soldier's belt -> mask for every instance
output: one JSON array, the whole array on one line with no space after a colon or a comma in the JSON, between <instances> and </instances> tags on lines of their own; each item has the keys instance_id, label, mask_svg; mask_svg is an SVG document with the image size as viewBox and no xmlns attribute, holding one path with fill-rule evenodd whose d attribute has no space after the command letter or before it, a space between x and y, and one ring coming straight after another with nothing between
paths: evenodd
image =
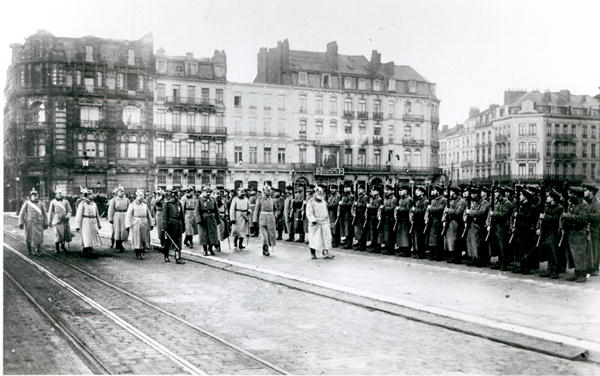
<instances>
[{"instance_id":1,"label":"soldier's belt","mask_svg":"<svg viewBox=\"0 0 600 376\"><path fill-rule=\"evenodd\" d=\"M146 216L134 216L132 217L139 218L146 218Z\"/></svg>"},{"instance_id":2,"label":"soldier's belt","mask_svg":"<svg viewBox=\"0 0 600 376\"><path fill-rule=\"evenodd\" d=\"M96 218L96 216L92 216L84 215L81 217L88 218Z\"/></svg>"},{"instance_id":3,"label":"soldier's belt","mask_svg":"<svg viewBox=\"0 0 600 376\"><path fill-rule=\"evenodd\" d=\"M196 209L193 208L189 209L187 208L186 207L185 211L192 211Z\"/></svg>"},{"instance_id":4,"label":"soldier's belt","mask_svg":"<svg viewBox=\"0 0 600 376\"><path fill-rule=\"evenodd\" d=\"M273 214L273 212L271 211L262 211L261 209L261 214L264 214L262 213L267 214Z\"/></svg>"},{"instance_id":5,"label":"soldier's belt","mask_svg":"<svg viewBox=\"0 0 600 376\"><path fill-rule=\"evenodd\" d=\"M235 209L235 211L245 212L249 210L247 209Z\"/></svg>"},{"instance_id":6,"label":"soldier's belt","mask_svg":"<svg viewBox=\"0 0 600 376\"><path fill-rule=\"evenodd\" d=\"M114 210L117 212L127 212L127 210Z\"/></svg>"}]
</instances>

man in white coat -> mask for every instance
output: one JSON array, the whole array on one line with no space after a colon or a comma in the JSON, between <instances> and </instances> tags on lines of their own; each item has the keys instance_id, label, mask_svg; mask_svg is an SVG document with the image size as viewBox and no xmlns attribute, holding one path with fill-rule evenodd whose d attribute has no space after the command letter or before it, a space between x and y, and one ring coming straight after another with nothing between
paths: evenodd
<instances>
[{"instance_id":1,"label":"man in white coat","mask_svg":"<svg viewBox=\"0 0 600 376\"><path fill-rule=\"evenodd\" d=\"M30 194L30 200L25 201L20 210L18 224L20 229L25 229L26 244L30 256L35 249L36 255L40 255L43 245L43 231L48 227L46 213L44 206L39 200L37 191L33 189Z\"/></svg>"},{"instance_id":2,"label":"man in white coat","mask_svg":"<svg viewBox=\"0 0 600 376\"><path fill-rule=\"evenodd\" d=\"M61 248L66 253L65 242L71 242L72 238L69 226L69 219L72 214L72 210L68 201L63 198L63 193L58 189L55 194L55 198L50 202L48 210L48 222L53 228L55 248L55 252L58 253Z\"/></svg>"},{"instance_id":3,"label":"man in white coat","mask_svg":"<svg viewBox=\"0 0 600 376\"><path fill-rule=\"evenodd\" d=\"M327 204L323 189L317 186L314 196L306 202L306 216L308 223L308 241L312 259L316 259L316 251L321 249L322 255L326 258L332 258L336 256L330 254L329 251L332 247L332 236Z\"/></svg>"},{"instance_id":4,"label":"man in white coat","mask_svg":"<svg viewBox=\"0 0 600 376\"><path fill-rule=\"evenodd\" d=\"M151 248L150 241L150 232L153 228L150 210L144 200L144 191L139 188L136 192L136 199L130 204L125 217L125 226L130 233L132 245L135 251L136 258L143 260L143 254L145 250Z\"/></svg>"},{"instance_id":5,"label":"man in white coat","mask_svg":"<svg viewBox=\"0 0 600 376\"><path fill-rule=\"evenodd\" d=\"M232 233L234 237L234 247L239 248L240 250L244 249L243 243L244 237L248 236L249 228L249 221L251 213L249 203L242 188L238 188L237 194L233 199L231 203L229 216L232 226Z\"/></svg>"},{"instance_id":6,"label":"man in white coat","mask_svg":"<svg viewBox=\"0 0 600 376\"><path fill-rule=\"evenodd\" d=\"M125 216L130 203L128 198L124 194L124 189L120 184L116 190L117 192L115 197L110 201L108 209L108 219L114 229L112 234L116 244L115 248L121 253L124 252L123 242L127 240L129 235L125 225Z\"/></svg>"},{"instance_id":7,"label":"man in white coat","mask_svg":"<svg viewBox=\"0 0 600 376\"><path fill-rule=\"evenodd\" d=\"M77 231L81 230L83 250L84 255L90 255L93 250L93 246L96 244L102 244L98 232L101 227L100 218L96 204L91 199L92 191L86 188L81 188L83 199L77 208L75 222L75 230Z\"/></svg>"}]
</instances>

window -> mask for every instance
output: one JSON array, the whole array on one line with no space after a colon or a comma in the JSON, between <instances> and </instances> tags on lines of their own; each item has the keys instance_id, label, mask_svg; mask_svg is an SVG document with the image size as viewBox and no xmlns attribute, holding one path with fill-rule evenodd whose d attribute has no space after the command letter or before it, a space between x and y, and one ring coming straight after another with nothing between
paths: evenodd
<instances>
[{"instance_id":1,"label":"window","mask_svg":"<svg viewBox=\"0 0 600 376\"><path fill-rule=\"evenodd\" d=\"M201 159L207 160L209 157L209 151L210 147L209 142L208 140L202 140L200 144L200 148L201 156L200 154Z\"/></svg>"},{"instance_id":2,"label":"window","mask_svg":"<svg viewBox=\"0 0 600 376\"><path fill-rule=\"evenodd\" d=\"M552 134L552 129L551 124L546 124L546 135L549 136Z\"/></svg>"},{"instance_id":3,"label":"window","mask_svg":"<svg viewBox=\"0 0 600 376\"><path fill-rule=\"evenodd\" d=\"M130 142L128 145L127 157L130 158L138 158L138 144L134 142Z\"/></svg>"},{"instance_id":4,"label":"window","mask_svg":"<svg viewBox=\"0 0 600 376\"><path fill-rule=\"evenodd\" d=\"M225 126L224 118L225 120L224 114L220 113L222 114L217 114L215 118L216 122L216 128L221 129L223 129Z\"/></svg>"},{"instance_id":5,"label":"window","mask_svg":"<svg viewBox=\"0 0 600 376\"><path fill-rule=\"evenodd\" d=\"M585 143L582 143L582 157L585 158L587 157L587 143L583 142Z\"/></svg>"},{"instance_id":6,"label":"window","mask_svg":"<svg viewBox=\"0 0 600 376\"><path fill-rule=\"evenodd\" d=\"M396 91L396 80L392 78L388 79L388 91Z\"/></svg>"},{"instance_id":7,"label":"window","mask_svg":"<svg viewBox=\"0 0 600 376\"><path fill-rule=\"evenodd\" d=\"M203 170L201 176L201 184L204 185L209 185L210 183L210 171Z\"/></svg>"},{"instance_id":8,"label":"window","mask_svg":"<svg viewBox=\"0 0 600 376\"><path fill-rule=\"evenodd\" d=\"M412 136L412 127L409 125L405 125L404 130L404 138L411 138Z\"/></svg>"},{"instance_id":9,"label":"window","mask_svg":"<svg viewBox=\"0 0 600 376\"><path fill-rule=\"evenodd\" d=\"M316 114L323 114L323 98L320 96L319 95L316 99L316 108L315 110Z\"/></svg>"},{"instance_id":10,"label":"window","mask_svg":"<svg viewBox=\"0 0 600 376\"><path fill-rule=\"evenodd\" d=\"M519 136L525 136L526 134L526 124L519 124Z\"/></svg>"},{"instance_id":11,"label":"window","mask_svg":"<svg viewBox=\"0 0 600 376\"><path fill-rule=\"evenodd\" d=\"M366 100L364 99L360 99L358 103L358 110L359 114L364 114L367 112L366 107Z\"/></svg>"},{"instance_id":12,"label":"window","mask_svg":"<svg viewBox=\"0 0 600 376\"><path fill-rule=\"evenodd\" d=\"M94 90L94 78L88 77L87 76L84 80L84 82L85 88L87 92L93 92Z\"/></svg>"},{"instance_id":13,"label":"window","mask_svg":"<svg viewBox=\"0 0 600 376\"><path fill-rule=\"evenodd\" d=\"M215 154L216 158L223 158L223 142L221 141L216 141L215 144Z\"/></svg>"},{"instance_id":14,"label":"window","mask_svg":"<svg viewBox=\"0 0 600 376\"><path fill-rule=\"evenodd\" d=\"M196 97L196 87L192 85L188 85L187 88L187 103L194 103L194 101Z\"/></svg>"},{"instance_id":15,"label":"window","mask_svg":"<svg viewBox=\"0 0 600 376\"><path fill-rule=\"evenodd\" d=\"M337 121L335 120L330 120L330 133L335 136L336 134L337 136Z\"/></svg>"},{"instance_id":16,"label":"window","mask_svg":"<svg viewBox=\"0 0 600 376\"><path fill-rule=\"evenodd\" d=\"M201 93L202 103L204 104L208 104L209 102L209 88L203 88L201 89Z\"/></svg>"},{"instance_id":17,"label":"window","mask_svg":"<svg viewBox=\"0 0 600 376\"><path fill-rule=\"evenodd\" d=\"M87 45L85 47L85 61L88 62L93 62L93 46Z\"/></svg>"},{"instance_id":18,"label":"window","mask_svg":"<svg viewBox=\"0 0 600 376\"><path fill-rule=\"evenodd\" d=\"M394 101L390 100L388 103L388 110L389 118L394 118L395 114L395 105Z\"/></svg>"},{"instance_id":19,"label":"window","mask_svg":"<svg viewBox=\"0 0 600 376\"><path fill-rule=\"evenodd\" d=\"M348 148L346 148L344 152L344 164L348 166L352 165L352 149Z\"/></svg>"},{"instance_id":20,"label":"window","mask_svg":"<svg viewBox=\"0 0 600 376\"><path fill-rule=\"evenodd\" d=\"M133 49L129 49L128 52L128 65L135 65L135 51Z\"/></svg>"},{"instance_id":21,"label":"window","mask_svg":"<svg viewBox=\"0 0 600 376\"><path fill-rule=\"evenodd\" d=\"M196 175L195 170L192 170L188 172L187 179L187 184L190 185L195 185L196 181Z\"/></svg>"},{"instance_id":22,"label":"window","mask_svg":"<svg viewBox=\"0 0 600 376\"><path fill-rule=\"evenodd\" d=\"M360 122L362 123L359 123L359 135L364 137L365 135L366 137L366 124L364 122Z\"/></svg>"},{"instance_id":23,"label":"window","mask_svg":"<svg viewBox=\"0 0 600 376\"><path fill-rule=\"evenodd\" d=\"M121 89L124 88L125 82L125 77L123 73L119 73L118 75L117 73L117 89Z\"/></svg>"},{"instance_id":24,"label":"window","mask_svg":"<svg viewBox=\"0 0 600 376\"><path fill-rule=\"evenodd\" d=\"M194 131L195 125L195 114L193 113L188 113L187 116L187 123L188 133L190 133Z\"/></svg>"},{"instance_id":25,"label":"window","mask_svg":"<svg viewBox=\"0 0 600 376\"><path fill-rule=\"evenodd\" d=\"M181 156L181 144L179 140L172 142L173 151L173 155L172 156L176 158L180 158Z\"/></svg>"},{"instance_id":26,"label":"window","mask_svg":"<svg viewBox=\"0 0 600 376\"><path fill-rule=\"evenodd\" d=\"M529 136L535 136L537 132L537 128L536 124L532 123L533 124L529 124Z\"/></svg>"},{"instance_id":27,"label":"window","mask_svg":"<svg viewBox=\"0 0 600 376\"><path fill-rule=\"evenodd\" d=\"M164 138L157 138L156 141L156 148L155 153L157 157L165 157L166 153L166 143Z\"/></svg>"},{"instance_id":28,"label":"window","mask_svg":"<svg viewBox=\"0 0 600 376\"><path fill-rule=\"evenodd\" d=\"M587 125L582 125L582 138L587 138Z\"/></svg>"},{"instance_id":29,"label":"window","mask_svg":"<svg viewBox=\"0 0 600 376\"><path fill-rule=\"evenodd\" d=\"M530 142L528 146L529 157L536 157L537 151L537 144L533 142Z\"/></svg>"},{"instance_id":30,"label":"window","mask_svg":"<svg viewBox=\"0 0 600 376\"><path fill-rule=\"evenodd\" d=\"M379 100L375 100L374 103L374 113L379 114L381 114L382 111L381 106L381 101Z\"/></svg>"},{"instance_id":31,"label":"window","mask_svg":"<svg viewBox=\"0 0 600 376\"><path fill-rule=\"evenodd\" d=\"M277 101L278 105L278 110L281 111L285 111L286 106L285 105L285 95L279 93Z\"/></svg>"},{"instance_id":32,"label":"window","mask_svg":"<svg viewBox=\"0 0 600 376\"><path fill-rule=\"evenodd\" d=\"M158 59L157 62L157 70L160 74L161 73L165 72L166 68L166 61L161 59Z\"/></svg>"},{"instance_id":33,"label":"window","mask_svg":"<svg viewBox=\"0 0 600 376\"><path fill-rule=\"evenodd\" d=\"M223 89L216 89L216 103L219 104L223 104L224 100L224 93Z\"/></svg>"},{"instance_id":34,"label":"window","mask_svg":"<svg viewBox=\"0 0 600 376\"><path fill-rule=\"evenodd\" d=\"M323 133L323 120L316 120L315 125L315 134L318 135L322 135Z\"/></svg>"},{"instance_id":35,"label":"window","mask_svg":"<svg viewBox=\"0 0 600 376\"><path fill-rule=\"evenodd\" d=\"M181 185L182 170L174 170L173 173L173 184L176 185Z\"/></svg>"},{"instance_id":36,"label":"window","mask_svg":"<svg viewBox=\"0 0 600 376\"><path fill-rule=\"evenodd\" d=\"M300 163L306 163L306 147L304 146L300 146L299 151L299 157Z\"/></svg>"},{"instance_id":37,"label":"window","mask_svg":"<svg viewBox=\"0 0 600 376\"><path fill-rule=\"evenodd\" d=\"M588 163L582 163L582 173L586 178L588 177L587 164Z\"/></svg>"},{"instance_id":38,"label":"window","mask_svg":"<svg viewBox=\"0 0 600 376\"><path fill-rule=\"evenodd\" d=\"M158 180L158 184L166 184L167 172L166 170L160 169L162 170L158 170L157 178Z\"/></svg>"},{"instance_id":39,"label":"window","mask_svg":"<svg viewBox=\"0 0 600 376\"><path fill-rule=\"evenodd\" d=\"M265 147L264 150L263 160L265 164L271 164L271 147Z\"/></svg>"},{"instance_id":40,"label":"window","mask_svg":"<svg viewBox=\"0 0 600 376\"><path fill-rule=\"evenodd\" d=\"M307 72L299 72L298 75L298 84L301 85L306 85L307 83Z\"/></svg>"},{"instance_id":41,"label":"window","mask_svg":"<svg viewBox=\"0 0 600 376\"><path fill-rule=\"evenodd\" d=\"M44 123L46 120L46 116L45 107L43 103L38 103L33 105L32 107L33 115L33 123L37 124Z\"/></svg>"},{"instance_id":42,"label":"window","mask_svg":"<svg viewBox=\"0 0 600 376\"><path fill-rule=\"evenodd\" d=\"M381 91L381 81L379 79L375 79L373 82L373 91L377 91L375 92Z\"/></svg>"},{"instance_id":43,"label":"window","mask_svg":"<svg viewBox=\"0 0 600 376\"><path fill-rule=\"evenodd\" d=\"M257 118L253 117L251 118L249 118L249 134L252 135L256 135L257 129Z\"/></svg>"},{"instance_id":44,"label":"window","mask_svg":"<svg viewBox=\"0 0 600 376\"><path fill-rule=\"evenodd\" d=\"M591 158L595 158L597 157L596 152L596 144L591 144Z\"/></svg>"},{"instance_id":45,"label":"window","mask_svg":"<svg viewBox=\"0 0 600 376\"><path fill-rule=\"evenodd\" d=\"M526 164L524 163L520 163L518 167L518 170L519 176L525 176L526 174Z\"/></svg>"},{"instance_id":46,"label":"window","mask_svg":"<svg viewBox=\"0 0 600 376\"><path fill-rule=\"evenodd\" d=\"M156 85L157 95L157 100L160 101L164 101L165 99L165 84L158 84Z\"/></svg>"},{"instance_id":47,"label":"window","mask_svg":"<svg viewBox=\"0 0 600 376\"><path fill-rule=\"evenodd\" d=\"M32 156L37 157L41 157L45 156L45 145L46 141L44 135L42 135L32 139L32 146L29 155Z\"/></svg>"},{"instance_id":48,"label":"window","mask_svg":"<svg viewBox=\"0 0 600 376\"><path fill-rule=\"evenodd\" d=\"M272 131L271 128L271 119L269 118L264 118L263 123L263 134L267 136L270 136Z\"/></svg>"},{"instance_id":49,"label":"window","mask_svg":"<svg viewBox=\"0 0 600 376\"><path fill-rule=\"evenodd\" d=\"M100 118L100 112L99 107L93 106L82 106L80 109L80 115L81 127L85 127L89 128L96 127Z\"/></svg>"},{"instance_id":50,"label":"window","mask_svg":"<svg viewBox=\"0 0 600 376\"><path fill-rule=\"evenodd\" d=\"M136 74L127 74L127 89L130 91L135 91L138 87L138 75Z\"/></svg>"},{"instance_id":51,"label":"window","mask_svg":"<svg viewBox=\"0 0 600 376\"><path fill-rule=\"evenodd\" d=\"M377 149L375 150L374 151L374 164L378 166L381 165L381 150Z\"/></svg>"},{"instance_id":52,"label":"window","mask_svg":"<svg viewBox=\"0 0 600 376\"><path fill-rule=\"evenodd\" d=\"M254 164L258 163L257 162L257 147L255 146L251 146L249 149L250 153L249 154L249 163Z\"/></svg>"},{"instance_id":53,"label":"window","mask_svg":"<svg viewBox=\"0 0 600 376\"><path fill-rule=\"evenodd\" d=\"M344 89L352 89L352 78L349 77L345 77L343 82L344 84Z\"/></svg>"},{"instance_id":54,"label":"window","mask_svg":"<svg viewBox=\"0 0 600 376\"><path fill-rule=\"evenodd\" d=\"M394 143L394 127L391 123L388 127L388 133L389 143L392 144Z\"/></svg>"},{"instance_id":55,"label":"window","mask_svg":"<svg viewBox=\"0 0 600 376\"><path fill-rule=\"evenodd\" d=\"M285 119L278 119L278 136L285 137L286 135L285 123Z\"/></svg>"},{"instance_id":56,"label":"window","mask_svg":"<svg viewBox=\"0 0 600 376\"><path fill-rule=\"evenodd\" d=\"M353 111L352 100L351 98L346 98L344 101L344 112L349 113L350 113Z\"/></svg>"},{"instance_id":57,"label":"window","mask_svg":"<svg viewBox=\"0 0 600 376\"><path fill-rule=\"evenodd\" d=\"M573 124L571 126L571 134L574 135L576 134L576 126L577 125Z\"/></svg>"},{"instance_id":58,"label":"window","mask_svg":"<svg viewBox=\"0 0 600 376\"><path fill-rule=\"evenodd\" d=\"M240 146L235 146L234 149L234 162L239 164L239 163L243 162L243 158L242 147Z\"/></svg>"},{"instance_id":59,"label":"window","mask_svg":"<svg viewBox=\"0 0 600 376\"><path fill-rule=\"evenodd\" d=\"M307 111L307 97L305 94L301 94L299 97L299 105L300 103L299 112L302 113L306 113Z\"/></svg>"},{"instance_id":60,"label":"window","mask_svg":"<svg viewBox=\"0 0 600 376\"><path fill-rule=\"evenodd\" d=\"M362 78L361 77L358 81L358 90L365 90L367 89L366 80Z\"/></svg>"},{"instance_id":61,"label":"window","mask_svg":"<svg viewBox=\"0 0 600 376\"><path fill-rule=\"evenodd\" d=\"M188 74L192 76L194 76L198 74L197 64L195 63L188 63Z\"/></svg>"},{"instance_id":62,"label":"window","mask_svg":"<svg viewBox=\"0 0 600 376\"><path fill-rule=\"evenodd\" d=\"M285 164L286 162L286 149L284 148L278 148L278 164Z\"/></svg>"},{"instance_id":63,"label":"window","mask_svg":"<svg viewBox=\"0 0 600 376\"><path fill-rule=\"evenodd\" d=\"M546 145L546 156L550 157L552 155L551 150L552 149L551 146L552 145L551 142L547 142Z\"/></svg>"},{"instance_id":64,"label":"window","mask_svg":"<svg viewBox=\"0 0 600 376\"><path fill-rule=\"evenodd\" d=\"M590 179L595 180L596 178L596 164L594 163L593 162L590 166Z\"/></svg>"},{"instance_id":65,"label":"window","mask_svg":"<svg viewBox=\"0 0 600 376\"><path fill-rule=\"evenodd\" d=\"M329 111L330 115L336 115L337 113L337 97L335 96L331 96L330 98Z\"/></svg>"},{"instance_id":66,"label":"window","mask_svg":"<svg viewBox=\"0 0 600 376\"><path fill-rule=\"evenodd\" d=\"M366 149L360 148L358 154L358 164L363 166L366 165Z\"/></svg>"},{"instance_id":67,"label":"window","mask_svg":"<svg viewBox=\"0 0 600 376\"><path fill-rule=\"evenodd\" d=\"M207 114L203 113L201 116L201 126L206 128L209 127L210 123L210 116Z\"/></svg>"},{"instance_id":68,"label":"window","mask_svg":"<svg viewBox=\"0 0 600 376\"><path fill-rule=\"evenodd\" d=\"M597 126L593 125L591 127L591 137L592 139L596 139L596 127Z\"/></svg>"},{"instance_id":69,"label":"window","mask_svg":"<svg viewBox=\"0 0 600 376\"><path fill-rule=\"evenodd\" d=\"M306 140L307 138L307 121L303 119L304 120L300 120L299 127L299 139L302 140Z\"/></svg>"},{"instance_id":70,"label":"window","mask_svg":"<svg viewBox=\"0 0 600 376\"><path fill-rule=\"evenodd\" d=\"M352 124L349 122L348 121L345 125L345 134L348 135L352 135Z\"/></svg>"},{"instance_id":71,"label":"window","mask_svg":"<svg viewBox=\"0 0 600 376\"><path fill-rule=\"evenodd\" d=\"M330 75L328 74L323 74L322 77L322 87L325 88L329 88L330 86Z\"/></svg>"},{"instance_id":72,"label":"window","mask_svg":"<svg viewBox=\"0 0 600 376\"><path fill-rule=\"evenodd\" d=\"M373 129L373 134L375 137L380 138L381 136L381 125L379 124L374 124Z\"/></svg>"},{"instance_id":73,"label":"window","mask_svg":"<svg viewBox=\"0 0 600 376\"><path fill-rule=\"evenodd\" d=\"M237 108L241 108L242 106L242 99L241 95L238 95L234 96L234 107Z\"/></svg>"},{"instance_id":74,"label":"window","mask_svg":"<svg viewBox=\"0 0 600 376\"><path fill-rule=\"evenodd\" d=\"M127 125L137 125L141 124L141 109L135 106L126 106L123 110L123 114L122 118L123 122Z\"/></svg>"}]
</instances>

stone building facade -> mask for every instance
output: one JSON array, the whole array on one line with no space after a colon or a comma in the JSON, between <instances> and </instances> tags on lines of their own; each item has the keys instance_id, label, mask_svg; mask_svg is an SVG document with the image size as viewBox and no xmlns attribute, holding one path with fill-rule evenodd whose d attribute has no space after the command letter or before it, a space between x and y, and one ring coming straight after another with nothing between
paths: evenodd
<instances>
[{"instance_id":1,"label":"stone building facade","mask_svg":"<svg viewBox=\"0 0 600 376\"><path fill-rule=\"evenodd\" d=\"M157 51L155 59L156 81L154 96L154 140L155 186L166 189L191 186L199 189L203 185L224 186L228 163L225 153L227 134L225 115L226 55L223 51L215 51L212 58L195 58L191 52L183 56L168 56L162 48Z\"/></svg>"},{"instance_id":2,"label":"stone building facade","mask_svg":"<svg viewBox=\"0 0 600 376\"><path fill-rule=\"evenodd\" d=\"M152 130L153 65L153 40L150 34L136 41L112 40L88 36L80 38L56 37L45 31L39 31L26 39L25 44L12 44L12 63L9 68L5 91L6 103L4 115L5 125L5 175L14 178L14 187L6 191L9 195L18 196L35 188L44 196L58 188L71 193L79 192L79 186L86 185L95 191L105 191L120 182L130 189L137 187L152 188L153 182L150 172L152 150L151 146ZM88 167L84 167L84 161L88 161Z\"/></svg>"},{"instance_id":3,"label":"stone building facade","mask_svg":"<svg viewBox=\"0 0 600 376\"><path fill-rule=\"evenodd\" d=\"M573 95L567 89L558 92L520 91L505 91L503 106L493 105L484 111L472 109L464 125L455 129L444 129L440 140L442 153L441 160L442 168L447 171L452 167L461 169L457 175L462 180L536 181L545 180L563 180L568 179L573 182L600 182L600 101L588 95Z\"/></svg>"}]
</instances>

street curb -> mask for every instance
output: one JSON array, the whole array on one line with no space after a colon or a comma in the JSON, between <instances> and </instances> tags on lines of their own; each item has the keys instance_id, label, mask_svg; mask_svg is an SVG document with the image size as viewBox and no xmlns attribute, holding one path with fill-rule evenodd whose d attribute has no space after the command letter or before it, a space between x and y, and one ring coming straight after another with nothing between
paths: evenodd
<instances>
[{"instance_id":1,"label":"street curb","mask_svg":"<svg viewBox=\"0 0 600 376\"><path fill-rule=\"evenodd\" d=\"M423 323L437 326L450 330L487 339L507 345L571 360L586 360L600 364L600 344L569 337L495 321L496 325L486 325L481 322L493 320L483 320L458 313L454 315L450 312L440 312L441 310L423 305L417 309L414 304L404 304L381 297L367 296L371 294L341 288L318 281L294 276L280 276L285 273L268 271L256 266L203 256L195 252L183 250L182 252L195 261L208 266L258 279L358 306L371 310L375 310ZM533 335L536 331L539 335Z\"/></svg>"}]
</instances>

